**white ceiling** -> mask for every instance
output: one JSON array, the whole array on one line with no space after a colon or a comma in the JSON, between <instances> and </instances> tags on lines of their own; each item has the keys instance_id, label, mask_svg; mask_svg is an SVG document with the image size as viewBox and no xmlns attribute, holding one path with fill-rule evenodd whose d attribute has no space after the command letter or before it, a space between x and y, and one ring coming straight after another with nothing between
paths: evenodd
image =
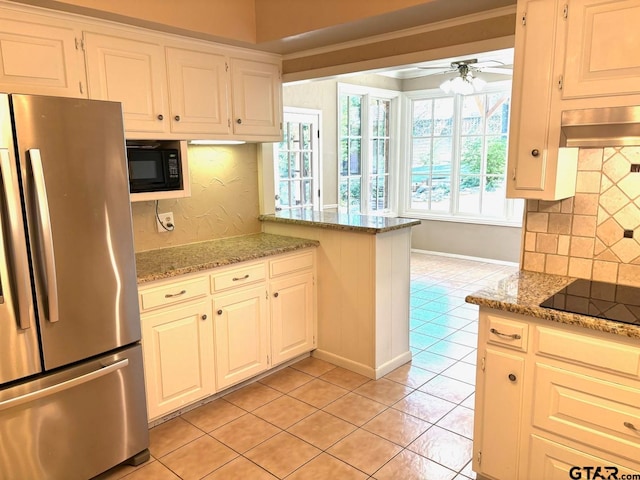
<instances>
[{"instance_id":1,"label":"white ceiling","mask_svg":"<svg viewBox=\"0 0 640 480\"><path fill-rule=\"evenodd\" d=\"M429 75L441 75L443 76L456 74L451 71L450 66L452 62L464 60L475 59L481 64L484 62L498 62L495 66L502 64L505 69L512 69L513 65L513 48L480 53L458 57L446 58L434 61L417 63L400 67L379 70L367 73L374 73L385 76L401 79L408 79L421 77ZM503 77L503 80L511 79L510 75L497 75L491 75L491 78ZM442 70L438 69L425 69L420 67L442 67Z\"/></svg>"}]
</instances>

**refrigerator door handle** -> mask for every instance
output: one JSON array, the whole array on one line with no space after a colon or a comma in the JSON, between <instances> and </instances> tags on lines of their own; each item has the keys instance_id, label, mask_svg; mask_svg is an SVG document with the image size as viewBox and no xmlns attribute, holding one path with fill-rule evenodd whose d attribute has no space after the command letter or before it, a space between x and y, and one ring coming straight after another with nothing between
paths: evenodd
<instances>
[{"instance_id":1,"label":"refrigerator door handle","mask_svg":"<svg viewBox=\"0 0 640 480\"><path fill-rule=\"evenodd\" d=\"M75 378L32 392L0 402L0 412L23 404L29 402L33 402L37 400L97 379L125 367L129 364L129 359L126 358L114 363Z\"/></svg>"},{"instance_id":2,"label":"refrigerator door handle","mask_svg":"<svg viewBox=\"0 0 640 480\"><path fill-rule=\"evenodd\" d=\"M45 274L48 308L48 321L52 323L59 321L58 304L58 298L56 272L52 233L47 194L41 157L39 149L28 149L32 169L37 205L38 217L42 234L42 239L43 245L40 246L45 266Z\"/></svg>"},{"instance_id":3,"label":"refrigerator door handle","mask_svg":"<svg viewBox=\"0 0 640 480\"><path fill-rule=\"evenodd\" d=\"M33 304L31 298L31 287L29 273L29 267L23 222L21 214L21 203L19 191L18 180L12 167L8 149L2 148L0 152L0 173L2 177L2 186L7 212L11 240L5 255L11 255L13 260L11 268L6 258L7 270L17 283L4 290L4 297L9 309L15 312L15 307L13 303L11 287L15 287L17 299L17 316L19 328L25 330L31 327L31 323ZM3 279L4 283L9 279Z\"/></svg>"}]
</instances>

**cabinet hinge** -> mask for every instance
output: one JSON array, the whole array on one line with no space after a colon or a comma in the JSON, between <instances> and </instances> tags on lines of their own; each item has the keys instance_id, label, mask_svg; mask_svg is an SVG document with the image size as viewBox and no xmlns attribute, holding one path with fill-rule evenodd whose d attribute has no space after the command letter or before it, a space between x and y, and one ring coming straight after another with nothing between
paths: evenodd
<instances>
[{"instance_id":1,"label":"cabinet hinge","mask_svg":"<svg viewBox=\"0 0 640 480\"><path fill-rule=\"evenodd\" d=\"M75 38L75 46L76 50L83 50L84 52L84 40L81 38Z\"/></svg>"},{"instance_id":2,"label":"cabinet hinge","mask_svg":"<svg viewBox=\"0 0 640 480\"><path fill-rule=\"evenodd\" d=\"M566 19L568 18L568 4L565 4L563 10L563 18Z\"/></svg>"},{"instance_id":3,"label":"cabinet hinge","mask_svg":"<svg viewBox=\"0 0 640 480\"><path fill-rule=\"evenodd\" d=\"M526 26L526 13L524 13L521 19L522 25L525 26Z\"/></svg>"},{"instance_id":4,"label":"cabinet hinge","mask_svg":"<svg viewBox=\"0 0 640 480\"><path fill-rule=\"evenodd\" d=\"M83 85L81 81L79 81L79 90L81 94L84 94L83 87Z\"/></svg>"},{"instance_id":5,"label":"cabinet hinge","mask_svg":"<svg viewBox=\"0 0 640 480\"><path fill-rule=\"evenodd\" d=\"M514 180L515 181L517 177L516 176L517 168L513 168L512 176L512 180Z\"/></svg>"},{"instance_id":6,"label":"cabinet hinge","mask_svg":"<svg viewBox=\"0 0 640 480\"><path fill-rule=\"evenodd\" d=\"M270 365L270 359L268 355L267 356L267 365Z\"/></svg>"},{"instance_id":7,"label":"cabinet hinge","mask_svg":"<svg viewBox=\"0 0 640 480\"><path fill-rule=\"evenodd\" d=\"M280 122L280 129L281 133L283 129L283 124L284 123Z\"/></svg>"},{"instance_id":8,"label":"cabinet hinge","mask_svg":"<svg viewBox=\"0 0 640 480\"><path fill-rule=\"evenodd\" d=\"M268 291L265 291L265 299L268 300L269 298L269 296Z\"/></svg>"},{"instance_id":9,"label":"cabinet hinge","mask_svg":"<svg viewBox=\"0 0 640 480\"><path fill-rule=\"evenodd\" d=\"M482 452L480 451L478 451L477 457L477 461L478 465L480 465L482 460Z\"/></svg>"},{"instance_id":10,"label":"cabinet hinge","mask_svg":"<svg viewBox=\"0 0 640 480\"><path fill-rule=\"evenodd\" d=\"M481 364L480 366L482 371L485 371L485 357L482 357L481 360Z\"/></svg>"},{"instance_id":11,"label":"cabinet hinge","mask_svg":"<svg viewBox=\"0 0 640 480\"><path fill-rule=\"evenodd\" d=\"M557 85L559 90L562 90L563 88L563 77L561 74L558 79Z\"/></svg>"},{"instance_id":12,"label":"cabinet hinge","mask_svg":"<svg viewBox=\"0 0 640 480\"><path fill-rule=\"evenodd\" d=\"M229 70L229 66L227 62L225 60L225 72L228 72Z\"/></svg>"},{"instance_id":13,"label":"cabinet hinge","mask_svg":"<svg viewBox=\"0 0 640 480\"><path fill-rule=\"evenodd\" d=\"M316 339L315 335L313 335L313 340L312 340L314 347L316 344Z\"/></svg>"},{"instance_id":14,"label":"cabinet hinge","mask_svg":"<svg viewBox=\"0 0 640 480\"><path fill-rule=\"evenodd\" d=\"M231 128L231 121L232 120L228 119L228 128Z\"/></svg>"}]
</instances>

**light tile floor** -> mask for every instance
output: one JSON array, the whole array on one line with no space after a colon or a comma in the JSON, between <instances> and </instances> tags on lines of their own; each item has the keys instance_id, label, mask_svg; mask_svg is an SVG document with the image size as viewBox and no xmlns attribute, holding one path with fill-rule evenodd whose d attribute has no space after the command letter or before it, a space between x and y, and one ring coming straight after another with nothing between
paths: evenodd
<instances>
[{"instance_id":1,"label":"light tile floor","mask_svg":"<svg viewBox=\"0 0 640 480\"><path fill-rule=\"evenodd\" d=\"M138 468L119 466L100 476L100 480L122 478L129 480L200 479L212 480L331 479L467 480L476 478L471 468L477 325L477 307L464 303L465 296L518 268L461 259L414 253L411 258L411 327L410 342L414 360L376 381L311 357L151 429L151 460Z\"/></svg>"}]
</instances>

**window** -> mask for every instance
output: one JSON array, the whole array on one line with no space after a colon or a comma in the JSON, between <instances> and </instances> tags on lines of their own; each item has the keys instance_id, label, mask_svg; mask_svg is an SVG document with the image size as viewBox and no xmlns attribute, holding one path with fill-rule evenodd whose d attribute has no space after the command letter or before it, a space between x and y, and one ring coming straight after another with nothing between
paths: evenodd
<instances>
[{"instance_id":1,"label":"window","mask_svg":"<svg viewBox=\"0 0 640 480\"><path fill-rule=\"evenodd\" d=\"M283 140L275 146L275 163L276 207L277 211L295 208L311 208L318 211L320 207L319 166L319 136L320 112L312 110L300 109L285 106L283 128Z\"/></svg>"},{"instance_id":2,"label":"window","mask_svg":"<svg viewBox=\"0 0 640 480\"><path fill-rule=\"evenodd\" d=\"M489 88L485 92L468 95L446 95L432 91L407 93L410 123L408 144L409 170L409 193L406 203L407 213L463 219L481 219L502 223L517 223L521 219L523 202L506 199L506 167L508 130L510 107L510 84Z\"/></svg>"},{"instance_id":3,"label":"window","mask_svg":"<svg viewBox=\"0 0 640 480\"><path fill-rule=\"evenodd\" d=\"M393 195L394 191L392 179L393 163L398 154L393 154L395 130L393 126L396 116L395 112L397 92L355 86L343 84L338 85L339 112L339 165L338 208L340 212L372 214L389 213L394 209Z\"/></svg>"}]
</instances>

